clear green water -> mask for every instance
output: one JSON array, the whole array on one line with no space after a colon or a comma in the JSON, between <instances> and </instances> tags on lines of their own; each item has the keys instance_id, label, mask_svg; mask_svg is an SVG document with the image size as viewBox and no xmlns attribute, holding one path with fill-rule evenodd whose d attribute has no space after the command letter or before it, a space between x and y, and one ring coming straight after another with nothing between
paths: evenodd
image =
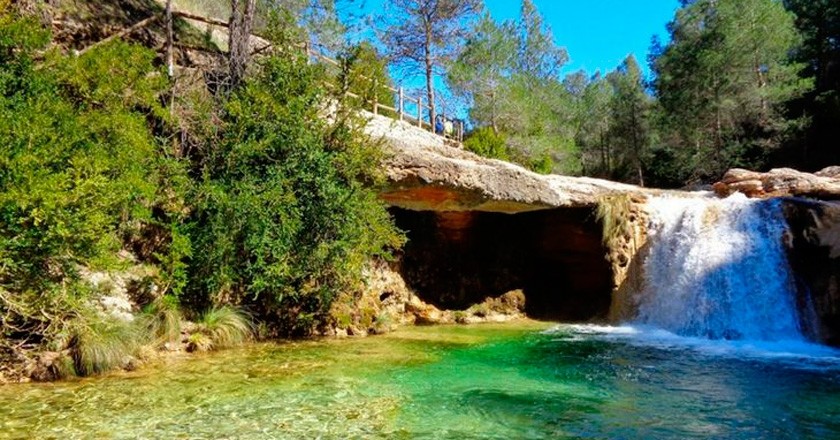
<instances>
[{"instance_id":1,"label":"clear green water","mask_svg":"<svg viewBox=\"0 0 840 440\"><path fill-rule=\"evenodd\" d=\"M202 356L185 356L142 371L62 383L0 386L0 438L429 438L675 438L840 438L840 353L817 347L737 345L690 340L631 329L564 326L525 322L505 325L406 328L392 335L353 340L266 344Z\"/></svg>"}]
</instances>

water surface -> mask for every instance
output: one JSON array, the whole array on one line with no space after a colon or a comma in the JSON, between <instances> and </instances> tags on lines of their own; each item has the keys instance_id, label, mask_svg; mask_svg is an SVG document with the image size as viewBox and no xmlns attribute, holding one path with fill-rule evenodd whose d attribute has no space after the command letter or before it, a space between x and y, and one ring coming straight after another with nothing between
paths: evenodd
<instances>
[{"instance_id":1,"label":"water surface","mask_svg":"<svg viewBox=\"0 0 840 440\"><path fill-rule=\"evenodd\" d=\"M419 327L402 329L394 334L363 339L314 341L282 344L259 344L219 353L171 358L162 364L135 372L54 384L29 384L0 387L0 438L428 438L507 439L518 438L840 438L840 352L795 341L788 343L711 342L644 328L577 326L521 322L512 324L462 327Z\"/></svg>"}]
</instances>

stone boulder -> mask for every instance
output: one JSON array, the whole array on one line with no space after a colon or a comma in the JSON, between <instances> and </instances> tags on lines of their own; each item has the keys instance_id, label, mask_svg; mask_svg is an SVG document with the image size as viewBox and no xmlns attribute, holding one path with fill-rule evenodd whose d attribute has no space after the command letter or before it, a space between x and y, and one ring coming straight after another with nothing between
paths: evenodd
<instances>
[{"instance_id":1,"label":"stone boulder","mask_svg":"<svg viewBox=\"0 0 840 440\"><path fill-rule=\"evenodd\" d=\"M757 172L741 169L732 169L725 174L721 181L714 184L714 191L723 198L738 191L752 198L763 198L789 196L796 196L811 197L821 199L840 199L840 167L836 166L827 168L814 174L802 172L787 168L774 169L764 173Z\"/></svg>"}]
</instances>

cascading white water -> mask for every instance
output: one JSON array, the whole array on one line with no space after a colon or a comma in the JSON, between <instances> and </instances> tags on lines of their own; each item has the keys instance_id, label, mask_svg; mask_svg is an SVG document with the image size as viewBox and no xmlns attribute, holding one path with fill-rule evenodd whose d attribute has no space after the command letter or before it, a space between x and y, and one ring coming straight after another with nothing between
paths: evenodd
<instances>
[{"instance_id":1,"label":"cascading white water","mask_svg":"<svg viewBox=\"0 0 840 440\"><path fill-rule=\"evenodd\" d=\"M638 297L638 321L682 335L719 339L741 339L771 341L804 339L797 317L795 283L783 248L782 237L787 228L779 202L752 200L739 194L726 199L700 198L654 198L649 201L650 222L649 229L651 250L644 264L646 288Z\"/></svg>"}]
</instances>

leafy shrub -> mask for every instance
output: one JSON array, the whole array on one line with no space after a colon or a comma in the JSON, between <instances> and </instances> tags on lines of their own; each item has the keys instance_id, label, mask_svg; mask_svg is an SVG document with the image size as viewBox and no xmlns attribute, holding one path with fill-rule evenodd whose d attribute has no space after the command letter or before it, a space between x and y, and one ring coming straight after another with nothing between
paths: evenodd
<instances>
[{"instance_id":1,"label":"leafy shrub","mask_svg":"<svg viewBox=\"0 0 840 440\"><path fill-rule=\"evenodd\" d=\"M380 56L375 48L369 42L363 42L349 48L337 58L344 65L336 81L338 86L347 88L347 90L359 96L359 100L351 99L353 104L372 111L372 103L375 99L379 104L395 108L395 96L389 87L393 87L393 81L388 73L387 60Z\"/></svg>"},{"instance_id":2,"label":"leafy shrub","mask_svg":"<svg viewBox=\"0 0 840 440\"><path fill-rule=\"evenodd\" d=\"M491 158L506 160L510 160L508 149L504 135L500 133L496 133L491 127L482 127L473 131L464 142L464 148L481 156Z\"/></svg>"},{"instance_id":3,"label":"leafy shrub","mask_svg":"<svg viewBox=\"0 0 840 440\"><path fill-rule=\"evenodd\" d=\"M387 245L401 245L401 239L384 207L368 184L381 178L375 173L380 153L376 145L361 137L353 119L338 115L333 125L327 125L321 109L326 98L322 92L320 69L316 66L307 66L301 56L280 54L261 61L259 74L232 95L225 107L222 140L210 151L202 173L205 177L196 198L197 204L190 228L194 247L189 299L193 307L212 304L247 305L257 316L273 326L276 335L308 335L314 328L326 323L330 306L337 293L357 286L363 264L372 256L386 254Z\"/></svg>"},{"instance_id":4,"label":"leafy shrub","mask_svg":"<svg viewBox=\"0 0 840 440\"><path fill-rule=\"evenodd\" d=\"M535 172L541 174L551 174L553 170L554 166L554 162L551 156L546 153L539 158L532 161L530 165L530 169Z\"/></svg>"},{"instance_id":5,"label":"leafy shrub","mask_svg":"<svg viewBox=\"0 0 840 440\"><path fill-rule=\"evenodd\" d=\"M91 291L79 278L78 267L106 269L118 265L115 255L123 246L124 237L142 232L145 224L177 222L177 212L169 209L166 201L182 198L181 189L168 183L183 178L182 166L166 155L154 131L169 117L157 98L168 82L154 65L154 51L121 42L114 42L78 57L65 56L48 50L49 34L38 23L3 12L0 18L0 143L4 151L0 158L0 312L4 337L45 344L67 333L79 311L86 307ZM77 326L77 366L83 374L101 371L109 350L96 350L98 330L111 331L109 326L93 328ZM153 251L159 255L170 255L166 243ZM36 53L44 59L36 65L34 58ZM180 241L179 252L189 246ZM173 263L173 271L183 270Z\"/></svg>"}]
</instances>

